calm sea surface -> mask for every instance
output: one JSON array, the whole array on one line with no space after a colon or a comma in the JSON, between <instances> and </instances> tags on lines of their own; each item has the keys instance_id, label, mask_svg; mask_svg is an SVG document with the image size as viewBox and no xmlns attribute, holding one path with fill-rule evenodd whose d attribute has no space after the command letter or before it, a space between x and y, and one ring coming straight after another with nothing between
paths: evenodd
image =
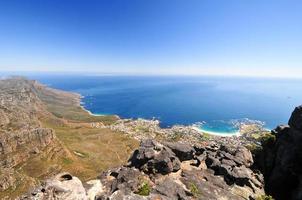
<instances>
[{"instance_id":1,"label":"calm sea surface","mask_svg":"<svg viewBox=\"0 0 302 200\"><path fill-rule=\"evenodd\" d=\"M96 114L116 114L124 118L145 118L150 119L154 117L160 120L162 127L166 127L176 124L188 125L200 122L204 123L203 128L210 131L223 132L230 133L235 131L234 122L250 120L258 120L264 122L266 128L273 128L277 125L286 123L291 113L295 106L302 104L302 80L294 79L277 79L243 78L203 77L146 77L112 76L49 75L33 75L29 77L38 80L52 87L65 90L77 92L83 95L83 104L85 108Z\"/></svg>"}]
</instances>

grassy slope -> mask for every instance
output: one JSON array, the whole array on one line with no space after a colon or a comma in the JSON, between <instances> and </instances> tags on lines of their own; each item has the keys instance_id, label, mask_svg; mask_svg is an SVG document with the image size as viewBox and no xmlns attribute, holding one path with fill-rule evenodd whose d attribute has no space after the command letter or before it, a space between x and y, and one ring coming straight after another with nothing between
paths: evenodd
<instances>
[{"instance_id":1,"label":"grassy slope","mask_svg":"<svg viewBox=\"0 0 302 200\"><path fill-rule=\"evenodd\" d=\"M79 96L76 94L67 93L60 91L46 88L39 90L39 97L45 104L49 112L53 113L56 118L62 119L65 123L59 123L59 120L53 120L53 118L47 118L41 119L43 126L54 129L58 138L71 153L76 158L64 158L62 166L64 170L69 171L83 180L86 180L94 178L102 171L112 167L118 166L126 162L130 155L130 154L138 145L137 141L121 133L114 132L108 129L102 129L92 128L90 122L101 122L104 124L110 124L115 122L118 118L115 116L93 116L79 106Z\"/></svg>"},{"instance_id":2,"label":"grassy slope","mask_svg":"<svg viewBox=\"0 0 302 200\"><path fill-rule=\"evenodd\" d=\"M91 115L80 106L80 97L78 94L70 93L53 89L43 87L37 90L37 92L39 97L45 104L48 110L49 111L57 117L60 118L68 119L69 121L82 122L93 122L100 121L104 123L105 124L109 124L114 122L118 119L117 117L112 115L102 116L95 116Z\"/></svg>"},{"instance_id":3,"label":"grassy slope","mask_svg":"<svg viewBox=\"0 0 302 200\"><path fill-rule=\"evenodd\" d=\"M102 171L112 167L118 166L125 163L130 154L138 145L137 141L130 138L122 134L114 132L108 129L98 129L85 126L80 126L58 125L44 121L44 126L54 129L56 131L56 135L76 158L76 160L66 158L63 162L64 169L74 174L83 180L93 179Z\"/></svg>"}]
</instances>

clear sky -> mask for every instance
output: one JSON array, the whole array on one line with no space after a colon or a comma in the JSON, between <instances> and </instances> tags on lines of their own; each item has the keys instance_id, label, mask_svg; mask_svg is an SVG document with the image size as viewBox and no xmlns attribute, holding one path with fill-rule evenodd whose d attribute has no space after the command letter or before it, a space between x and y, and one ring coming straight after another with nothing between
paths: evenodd
<instances>
[{"instance_id":1,"label":"clear sky","mask_svg":"<svg viewBox=\"0 0 302 200\"><path fill-rule=\"evenodd\" d=\"M280 76L302 76L302 0L284 0L18 0L2 0L0 4L0 71L63 71L70 72L140 74L184 74L239 75Z\"/></svg>"}]
</instances>

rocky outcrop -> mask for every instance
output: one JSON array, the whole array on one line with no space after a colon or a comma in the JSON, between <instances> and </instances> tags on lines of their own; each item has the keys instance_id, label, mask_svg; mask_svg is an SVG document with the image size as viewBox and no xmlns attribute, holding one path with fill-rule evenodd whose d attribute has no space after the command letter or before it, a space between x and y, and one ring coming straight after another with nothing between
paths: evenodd
<instances>
[{"instance_id":1,"label":"rocky outcrop","mask_svg":"<svg viewBox=\"0 0 302 200\"><path fill-rule=\"evenodd\" d=\"M109 170L103 173L98 177L100 182L94 181L94 185L89 187L85 183L86 191L86 196L81 196L82 199L117 200L126 199L141 200L145 199L152 200L158 199L158 200L181 199L185 200L198 199L227 199L231 200L256 199L257 196L264 194L263 181L263 177L249 168L253 163L253 159L250 152L245 147L229 147L218 145L214 143L209 146L194 146L184 143L168 143L164 144L151 140L146 140L141 142L140 146L132 155L127 165L114 169ZM69 180L62 179L62 175L58 175L53 179L47 181L46 186L42 187L22 199L42 199L51 193L54 199L69 199L68 195L75 194L83 195L83 189L79 184L76 188L70 185L63 185L60 181L67 184ZM69 179L78 180L69 175L63 175Z\"/></svg>"},{"instance_id":2,"label":"rocky outcrop","mask_svg":"<svg viewBox=\"0 0 302 200\"><path fill-rule=\"evenodd\" d=\"M180 168L180 161L178 157L173 153L171 149L155 141L151 140L145 140L144 142L143 140L139 149L135 151L131 159L130 158L131 164L131 166L133 166L148 174L154 173L153 174L159 173L164 175L169 173L178 171Z\"/></svg>"},{"instance_id":3,"label":"rocky outcrop","mask_svg":"<svg viewBox=\"0 0 302 200\"><path fill-rule=\"evenodd\" d=\"M30 157L31 154L37 153L41 150L55 141L55 135L51 129L41 128L35 128L37 129L18 131L20 132L13 132L9 134L5 135L5 134L0 135L0 168L11 168L23 162Z\"/></svg>"},{"instance_id":4,"label":"rocky outcrop","mask_svg":"<svg viewBox=\"0 0 302 200\"><path fill-rule=\"evenodd\" d=\"M302 199L302 127L302 106L298 106L293 112L290 118L288 125L283 126L279 126L274 130L272 132L274 138L269 140L263 144L263 149L257 157L257 161L256 163L259 168L263 173L265 177L266 184L266 188L267 192L271 194L277 200L295 200Z\"/></svg>"},{"instance_id":5,"label":"rocky outcrop","mask_svg":"<svg viewBox=\"0 0 302 200\"><path fill-rule=\"evenodd\" d=\"M291 116L289 120L289 123L288 123L290 127L296 130L301 131L302 131L302 105L298 107L296 107Z\"/></svg>"},{"instance_id":6,"label":"rocky outcrop","mask_svg":"<svg viewBox=\"0 0 302 200\"><path fill-rule=\"evenodd\" d=\"M24 196L20 198L23 199L28 199L26 198L35 199L47 199L52 200L56 199L73 200L84 200L88 199L87 196L85 188L84 188L82 183L78 178L73 176L68 173L63 172L48 180L41 186L37 188L31 192L30 197Z\"/></svg>"}]
</instances>

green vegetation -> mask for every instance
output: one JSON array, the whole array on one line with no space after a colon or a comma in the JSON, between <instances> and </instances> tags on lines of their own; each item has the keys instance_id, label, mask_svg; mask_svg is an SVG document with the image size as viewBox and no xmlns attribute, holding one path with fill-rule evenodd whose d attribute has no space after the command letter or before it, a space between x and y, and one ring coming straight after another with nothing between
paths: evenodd
<instances>
[{"instance_id":1,"label":"green vegetation","mask_svg":"<svg viewBox=\"0 0 302 200\"><path fill-rule=\"evenodd\" d=\"M274 200L272 196L268 195L262 195L258 197L257 196L256 200Z\"/></svg>"},{"instance_id":2,"label":"green vegetation","mask_svg":"<svg viewBox=\"0 0 302 200\"><path fill-rule=\"evenodd\" d=\"M63 163L66 165L72 164L73 162L71 159L67 158L63 158Z\"/></svg>"},{"instance_id":3,"label":"green vegetation","mask_svg":"<svg viewBox=\"0 0 302 200\"><path fill-rule=\"evenodd\" d=\"M91 115L86 111L79 105L79 99L80 97L76 94L69 93L52 89L42 89L37 91L37 93L39 97L46 105L47 110L52 113L56 117L74 121L83 122L101 122L105 124L111 124L115 122L118 118L116 116L112 115L97 116Z\"/></svg>"},{"instance_id":4,"label":"green vegetation","mask_svg":"<svg viewBox=\"0 0 302 200\"><path fill-rule=\"evenodd\" d=\"M151 191L151 187L150 187L149 183L145 182L143 182L143 184L139 187L137 192L134 192L137 194L143 196L147 196L149 195Z\"/></svg>"},{"instance_id":5,"label":"green vegetation","mask_svg":"<svg viewBox=\"0 0 302 200\"><path fill-rule=\"evenodd\" d=\"M191 183L189 184L189 188L190 192L194 195L193 196L197 198L201 196L201 193L195 183Z\"/></svg>"},{"instance_id":6,"label":"green vegetation","mask_svg":"<svg viewBox=\"0 0 302 200\"><path fill-rule=\"evenodd\" d=\"M175 142L179 141L182 137L183 134L178 132L176 132L176 134L175 132L171 138L171 140Z\"/></svg>"},{"instance_id":7,"label":"green vegetation","mask_svg":"<svg viewBox=\"0 0 302 200\"><path fill-rule=\"evenodd\" d=\"M260 141L262 145L272 144L275 143L276 139L276 136L270 133L271 132L267 132L262 134L261 135L258 140Z\"/></svg>"},{"instance_id":8,"label":"green vegetation","mask_svg":"<svg viewBox=\"0 0 302 200\"><path fill-rule=\"evenodd\" d=\"M254 154L260 151L261 151L262 147L259 145L252 143L251 144L247 144L245 147L248 149Z\"/></svg>"},{"instance_id":9,"label":"green vegetation","mask_svg":"<svg viewBox=\"0 0 302 200\"><path fill-rule=\"evenodd\" d=\"M265 131L261 131L259 132L258 132L251 134L251 138L252 138L264 144L270 142L275 142L276 139L275 134L274 136L271 132Z\"/></svg>"},{"instance_id":10,"label":"green vegetation","mask_svg":"<svg viewBox=\"0 0 302 200\"><path fill-rule=\"evenodd\" d=\"M72 154L73 163L71 165L69 160L63 160L64 170L68 171L83 180L88 180L97 176L101 171L124 164L127 160L134 149L138 147L138 141L129 137L126 135L112 131L109 129L103 129L93 128L87 124L83 123L79 127L78 123L66 122L63 124L59 124L52 120L43 120L43 126L54 129L57 137Z\"/></svg>"},{"instance_id":11,"label":"green vegetation","mask_svg":"<svg viewBox=\"0 0 302 200\"><path fill-rule=\"evenodd\" d=\"M75 121L88 122L98 122L100 121L104 123L105 124L111 124L115 122L117 118L115 116L111 115L105 116L107 115L101 116L95 116L91 115L80 107L81 106L76 107L61 105L48 105L47 108L49 111L57 117Z\"/></svg>"},{"instance_id":12,"label":"green vegetation","mask_svg":"<svg viewBox=\"0 0 302 200\"><path fill-rule=\"evenodd\" d=\"M211 139L211 135L207 133L203 133L202 136L203 141L204 140L208 140Z\"/></svg>"}]
</instances>

